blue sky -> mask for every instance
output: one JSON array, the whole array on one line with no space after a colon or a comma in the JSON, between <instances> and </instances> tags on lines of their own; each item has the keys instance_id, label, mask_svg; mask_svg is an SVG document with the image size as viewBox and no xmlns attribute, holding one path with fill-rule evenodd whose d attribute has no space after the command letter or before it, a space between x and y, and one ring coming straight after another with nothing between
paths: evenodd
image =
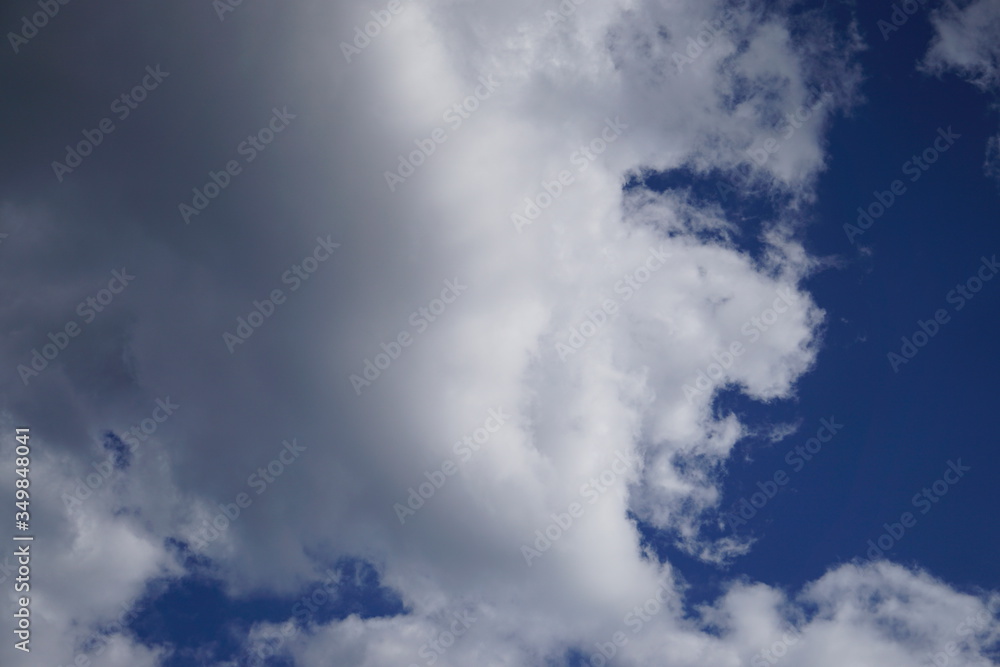
<instances>
[{"instance_id":1,"label":"blue sky","mask_svg":"<svg viewBox=\"0 0 1000 667\"><path fill-rule=\"evenodd\" d=\"M1000 1L895 3L634 1L257 3L221 1L192 6L14 3L0 11L7 44L0 201L3 460L14 460L14 428L32 429L32 651L0 644L2 664L177 667L450 665L641 666L1000 665L996 428L1000 250ZM8 564L0 557L5 610L18 606Z\"/></svg>"}]
</instances>

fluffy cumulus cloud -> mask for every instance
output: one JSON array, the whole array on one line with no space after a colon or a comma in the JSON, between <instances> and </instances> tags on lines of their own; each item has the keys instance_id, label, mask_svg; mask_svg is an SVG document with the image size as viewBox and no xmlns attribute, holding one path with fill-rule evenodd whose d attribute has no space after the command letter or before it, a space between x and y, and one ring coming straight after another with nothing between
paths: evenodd
<instances>
[{"instance_id":1,"label":"fluffy cumulus cloud","mask_svg":"<svg viewBox=\"0 0 1000 667\"><path fill-rule=\"evenodd\" d=\"M995 0L977 0L957 5L950 3L933 13L932 21L935 31L934 36L923 63L924 70L938 74L953 72L964 78L981 90L995 94L1000 88L1000 3ZM988 140L984 169L988 175L1000 181L1000 133Z\"/></svg>"},{"instance_id":2,"label":"fluffy cumulus cloud","mask_svg":"<svg viewBox=\"0 0 1000 667\"><path fill-rule=\"evenodd\" d=\"M933 71L955 70L979 87L985 90L994 89L1000 82L1000 45L997 40L1000 35L1000 4L993 0L977 0L959 5L948 3L932 15L932 22L935 33L926 57L925 65Z\"/></svg>"},{"instance_id":3,"label":"fluffy cumulus cloud","mask_svg":"<svg viewBox=\"0 0 1000 667\"><path fill-rule=\"evenodd\" d=\"M404 603L406 613L384 618L304 619L287 640L272 642L289 625L258 623L247 639L248 649L269 641L301 665L557 665L575 652L591 664L653 665L915 665L955 643L954 664L991 664L981 654L997 637L988 597L960 593L922 573L887 564L840 565L796 595L751 582L734 583L719 600L694 609L686 599L683 574L642 547L636 517L704 561L724 562L748 545L705 535L731 448L752 426L714 408L715 393L730 388L762 402L794 396L796 382L815 362L825 315L801 284L819 266L799 242L831 119L858 103L855 36L832 31L824 15L784 3L619 0L615 2L406 2L367 38L372 5L302 1L270 8L244 3L218 23L212 12L170 6L153 10L152 24L193 26L185 43L132 44L132 63L161 61L171 74L148 102L116 134L61 185L53 178L7 196L6 222L27 221L5 246L0 285L32 285L4 297L5 357L22 366L72 320L83 330L36 375L6 374L6 421L30 421L40 433L36 484L55 490L40 529L56 547L40 560L35 611L53 664L66 664L99 632L110 664L153 665L161 658L111 625L149 583L177 578L184 567L177 548L206 557L230 596L297 592L342 556L369 560ZM660 191L643 184L663 172L718 179L735 196L778 202L771 220L750 232L723 207L682 188ZM235 158L243 167L196 215L198 193ZM107 459L115 470L81 502L75 489ZM276 119L282 130L260 151L241 142ZM951 32L942 31L935 58L956 58ZM86 67L67 58L49 64L87 80ZM995 81L993 71L961 60L977 81ZM111 66L123 82L143 68ZM135 276L113 284L114 270ZM90 105L99 121L104 98Z\"/></svg>"},{"instance_id":4,"label":"fluffy cumulus cloud","mask_svg":"<svg viewBox=\"0 0 1000 667\"><path fill-rule=\"evenodd\" d=\"M33 487L54 490L52 494L34 493L30 506L32 521L45 527L29 547L33 553L28 581L18 572L19 561L13 550L7 550L0 566L0 579L12 584L15 579L30 586L34 631L45 633L49 639L32 643L31 664L61 664L89 657L108 665L157 665L162 652L139 644L124 631L149 581L172 581L184 573L174 554L165 548L161 536L137 517L120 514L122 494L109 489L115 482L113 458L96 443L88 443L80 457L48 453L49 448L59 450L57 441L38 434L29 441L35 452L30 477ZM21 655L6 641L3 651L12 661ZM6 460L15 461L14 445L4 446L2 453ZM12 432L17 425L5 417L1 421L4 429Z\"/></svg>"}]
</instances>

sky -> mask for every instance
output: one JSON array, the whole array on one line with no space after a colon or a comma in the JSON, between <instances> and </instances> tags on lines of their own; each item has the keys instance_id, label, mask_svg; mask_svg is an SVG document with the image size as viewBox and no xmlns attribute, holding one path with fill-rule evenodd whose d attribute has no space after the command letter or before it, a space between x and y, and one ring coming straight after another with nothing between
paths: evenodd
<instances>
[{"instance_id":1,"label":"sky","mask_svg":"<svg viewBox=\"0 0 1000 667\"><path fill-rule=\"evenodd\" d=\"M687 667L980 666L1000 664L1000 530L995 522L1000 274L1000 1L513 0L235 1L89 4L72 0L18 0L3 4L0 121L0 491L12 515L0 555L1 664L46 667L466 667Z\"/></svg>"}]
</instances>

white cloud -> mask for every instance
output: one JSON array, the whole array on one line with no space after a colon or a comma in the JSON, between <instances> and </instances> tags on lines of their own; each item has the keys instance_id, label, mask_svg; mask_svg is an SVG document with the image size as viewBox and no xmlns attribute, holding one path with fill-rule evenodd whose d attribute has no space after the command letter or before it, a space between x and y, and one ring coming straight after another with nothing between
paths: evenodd
<instances>
[{"instance_id":1,"label":"white cloud","mask_svg":"<svg viewBox=\"0 0 1000 667\"><path fill-rule=\"evenodd\" d=\"M91 527L109 530L100 548L132 555L107 604L126 600L167 561L157 538L190 537L202 520L249 488L248 477L278 454L283 439L294 437L308 449L207 549L234 596L263 588L289 593L322 570L312 557L367 557L413 611L404 617L334 621L286 645L300 664L427 664L420 648L449 628L453 614L469 610L479 619L435 662L440 665L527 665L558 659L575 646L588 655L626 626L626 615L667 580L666 604L621 651L621 664L739 665L778 639L790 624L804 633L794 665L909 663L976 602L922 576L894 568L832 571L804 593L822 612L806 620L806 605L764 585L737 585L699 617L683 613L683 585L671 566L643 556L629 509L707 560L724 560L747 546L702 538L703 513L719 504L718 473L747 426L734 415L712 415L712 389L687 396L683 388L720 365L712 385L735 387L759 401L794 396L796 382L815 362L822 312L800 286L817 264L794 238L815 177L824 167L823 132L831 117L857 102L856 37L837 37L820 15L744 10L678 73L672 58L724 11L720 3L588 2L553 27L537 3L414 2L348 66L338 45L369 9L305 2L282 8L288 50L269 89L289 90L296 123L224 196L248 198L247 212L271 211L270 192L287 208L281 221L224 213L221 200L193 226L129 232L128 254L143 259L122 314L105 321L118 336L91 351L110 379L91 392L92 375L69 356L27 395L75 408L60 445L147 416L151 397L170 394L184 406L135 462L125 483L86 505ZM628 178L651 169L733 173L757 141L783 132L782 119L807 107L811 116L753 171L747 185L789 203L761 235L765 250L757 258L740 249L746 233L717 206L699 204L680 192L622 191ZM312 249L317 231L330 232L343 248L232 356L220 335L280 283L281 271ZM392 506L453 453L453 443L501 405L514 416L413 518L401 526ZM442 113L492 73L503 86L394 193L388 193L383 174L442 122ZM408 315L438 295L443 280L457 278L470 287L359 397L347 378L410 325ZM886 634L877 625L891 610L860 607L855 598L870 587L901 598L918 590L935 599L898 620L930 635ZM561 360L555 345L607 298L619 308L579 352ZM528 568L519 549L576 501L584 513ZM520 234L509 218L565 169L574 182ZM80 600L101 589L119 557L98 551L72 569ZM59 321L84 270L74 264L44 280L66 299L19 304ZM590 503L580 488L609 467L618 451L643 461ZM629 127L595 160L573 160L616 117ZM647 261L652 246L672 255L639 289L615 289ZM20 331L11 350L19 355L46 330ZM134 524L107 515L122 504L140 512ZM98 614L81 605L64 611L66 620ZM78 529L66 519L55 532L68 542ZM728 364L721 360L736 341L745 349ZM814 107L816 87L832 91L824 105ZM115 263L113 247L90 261ZM98 548L93 534L75 548Z\"/></svg>"},{"instance_id":2,"label":"white cloud","mask_svg":"<svg viewBox=\"0 0 1000 667\"><path fill-rule=\"evenodd\" d=\"M34 428L29 442L32 448L30 472L30 513L35 541L29 543L31 552L29 590L20 592L30 599L33 638L30 645L32 664L65 664L84 652L100 656L101 665L158 665L158 653L134 642L121 626L136 609L135 603L144 597L148 581L180 577L182 569L164 546L159 535L136 516L113 516L122 498L112 490L116 476L108 478L70 511L61 496L72 493L89 474L99 476L92 467L49 454L52 442ZM5 641L0 651L10 661L23 655ZM14 442L4 440L2 451L5 460L14 461ZM10 583L16 575L17 559L8 553L3 565L12 564L14 571L3 578ZM5 414L0 421L5 432L14 433L14 422ZM87 452L95 463L104 460L96 446ZM16 595L13 585L4 587L12 603Z\"/></svg>"},{"instance_id":3,"label":"white cloud","mask_svg":"<svg viewBox=\"0 0 1000 667\"><path fill-rule=\"evenodd\" d=\"M952 2L934 12L931 19L935 33L922 64L924 71L938 75L953 72L970 82L982 91L996 93L1000 88L1000 3L996 0L976 0L972 2L962 3L961 9ZM988 140L984 165L984 171L993 178L1000 179L1000 133Z\"/></svg>"},{"instance_id":4,"label":"white cloud","mask_svg":"<svg viewBox=\"0 0 1000 667\"><path fill-rule=\"evenodd\" d=\"M953 71L985 91L992 90L1000 83L1000 3L995 0L976 0L963 3L961 9L953 3L947 3L941 8L933 12L931 22L936 30L924 61L925 69L937 74Z\"/></svg>"}]
</instances>

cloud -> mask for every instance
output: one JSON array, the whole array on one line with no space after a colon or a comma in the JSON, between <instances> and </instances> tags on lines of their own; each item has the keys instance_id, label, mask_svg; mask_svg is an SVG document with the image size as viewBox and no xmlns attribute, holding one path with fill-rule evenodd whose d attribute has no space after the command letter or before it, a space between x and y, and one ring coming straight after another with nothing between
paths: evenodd
<instances>
[{"instance_id":1,"label":"cloud","mask_svg":"<svg viewBox=\"0 0 1000 667\"><path fill-rule=\"evenodd\" d=\"M135 264L136 281L27 388L14 373L3 380L13 416L52 426L53 489L87 469L106 430L121 434L150 415L158 397L170 396L182 406L137 452L127 471L83 507L85 522L54 503L51 540L99 550L66 571L76 587L60 628L102 617L153 578L176 575L166 540L190 542L224 505L246 493L253 501L218 537L199 548L231 596L295 592L343 555L369 560L410 611L399 617L331 620L283 645L302 664L426 664L432 651L441 665L521 665L560 661L575 650L588 658L622 632L631 636L617 651L623 664L737 665L797 628L796 664L815 665L915 660L980 603L924 576L890 566L833 570L793 602L766 584L736 584L714 606L687 609L682 574L643 550L634 515L706 561L725 561L747 546L703 537L705 519L720 503L719 478L736 441L756 425L713 411L715 391L734 388L761 402L794 397L797 380L815 364L824 315L801 284L818 267L797 239L816 176L825 168L824 131L831 119L859 102L856 36L840 37L821 13L735 6L720 3L580 2L554 20L535 3L409 2L373 42L346 62L340 44L371 19L368 5L303 1L275 8L246 5L219 23L213 13L168 6L154 10L157 24L198 26L183 46L134 46L143 65L161 57L172 81L130 121L130 141L117 134L66 183L36 184L14 203L37 219L0 268L0 278L28 281L35 289L5 305L4 320L21 323L3 343L6 358L22 360L122 263ZM749 229L684 190L647 190L643 177L662 172L713 175L749 194L788 204L760 229ZM278 107L298 116L189 226L177 210ZM512 418L404 525L392 507L447 459L459 460L454 445L500 407ZM384 178L480 86L484 75L501 84L393 193ZM414 339L359 397L350 379L405 330ZM231 355L224 337L276 290L288 298ZM574 502L584 510L529 567L521 551ZM282 278L328 236L341 247L296 289ZM937 597L907 615L857 602L870 589L901 601L918 590ZM558 346L609 300L616 306L581 349L561 358ZM255 483L291 438L306 449L258 494ZM659 590L667 591L635 636L626 616ZM511 219L545 192L552 201L520 231ZM449 279L469 288L441 313L432 305ZM84 605L119 575L117 549L130 559L99 611ZM601 479L619 454L639 462L608 484ZM127 168L132 150L163 157L143 170ZM38 614L57 614L57 599L42 585ZM444 647L458 613L478 619ZM900 623L931 634L891 632L878 624L901 615ZM252 49L237 37L240 21L256 36ZM75 648L67 638L54 660L67 662ZM772 139L762 163L746 153ZM648 264L653 250L670 255L655 271ZM259 624L249 642L276 629ZM213 100L193 114L192 99ZM675 53L693 61L677 71ZM623 130L610 142L609 123Z\"/></svg>"},{"instance_id":2,"label":"cloud","mask_svg":"<svg viewBox=\"0 0 1000 667\"><path fill-rule=\"evenodd\" d=\"M976 0L958 6L951 2L932 13L932 23L935 33L921 66L924 71L940 76L949 72L955 73L984 92L996 92L1000 87L1000 4L994 0ZM1000 179L1000 133L988 140L984 165L984 171L993 178Z\"/></svg>"},{"instance_id":3,"label":"cloud","mask_svg":"<svg viewBox=\"0 0 1000 667\"><path fill-rule=\"evenodd\" d=\"M174 555L167 550L154 530L136 517L120 513L121 494L112 491L113 476L88 494L87 501L69 509L61 496L83 486L88 475L102 475L68 456L47 454L51 441L35 429L29 441L32 447L29 489L35 489L29 505L36 541L28 543L32 554L28 588L20 593L30 595L32 620L31 658L39 663L66 664L82 653L100 656L101 665L156 665L161 652L139 644L124 629L151 581L166 581L179 577L184 572ZM18 560L9 552L0 566L3 580L12 582L17 574ZM14 443L5 442L1 452L9 460L14 461ZM0 420L6 432L14 433L14 422L6 416ZM96 444L89 451L95 461L105 460ZM13 584L7 588L12 601L15 595ZM17 655L9 642L4 650ZM51 638L41 643L37 639L41 635ZM38 488L52 491L39 493Z\"/></svg>"},{"instance_id":4,"label":"cloud","mask_svg":"<svg viewBox=\"0 0 1000 667\"><path fill-rule=\"evenodd\" d=\"M963 3L961 8L953 3L948 3L932 13L931 21L935 32L922 66L930 72L937 74L953 71L985 91L994 90L1000 82L1000 4L993 0L976 0Z\"/></svg>"}]
</instances>

